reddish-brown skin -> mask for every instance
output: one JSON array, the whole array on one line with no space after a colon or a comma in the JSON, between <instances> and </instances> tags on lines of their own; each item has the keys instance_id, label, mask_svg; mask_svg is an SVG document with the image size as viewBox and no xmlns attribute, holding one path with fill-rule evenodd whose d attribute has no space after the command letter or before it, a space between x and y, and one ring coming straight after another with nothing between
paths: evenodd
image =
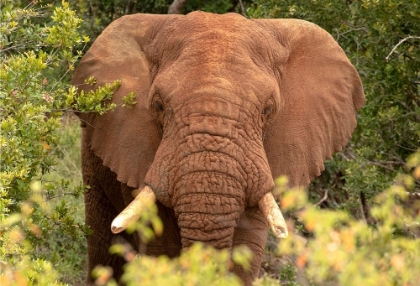
<instances>
[{"instance_id":1,"label":"reddish-brown skin","mask_svg":"<svg viewBox=\"0 0 420 286\"><path fill-rule=\"evenodd\" d=\"M138 15L125 16L111 24L95 42L79 64L72 83L87 91L92 87L82 83L92 75L98 80L95 87L121 78L122 84L112 99L118 106L115 111L102 115L78 113L83 125L83 166L84 182L91 186L85 197L87 222L94 232L89 237L89 271L97 264L113 266L115 277L121 276L123 260L107 253L113 239L123 237L138 250L153 255L166 254L170 256L177 256L181 249L199 240L219 248L228 248L245 243L254 253L251 271L247 272L235 266L234 270L248 286L258 273L267 235L268 224L258 208L258 201L274 187L273 178L288 174L291 185L306 185L323 170L323 161L346 144L356 124L355 113L365 102L360 78L342 50L328 33L315 25L300 20L250 20L236 14L217 15L201 12L195 12L187 15ZM146 184L152 188L158 199L159 214L164 224L164 234L146 246L139 244L136 238L125 235L113 236L110 230L111 221L133 199L131 191ZM131 108L122 108L122 97L131 91L135 91L137 104Z\"/></svg>"}]
</instances>

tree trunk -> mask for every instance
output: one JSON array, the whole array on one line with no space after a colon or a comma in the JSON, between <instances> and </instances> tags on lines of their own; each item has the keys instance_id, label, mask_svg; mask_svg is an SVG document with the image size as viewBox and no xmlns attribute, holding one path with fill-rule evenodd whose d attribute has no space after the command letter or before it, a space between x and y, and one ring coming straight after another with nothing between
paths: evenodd
<instances>
[{"instance_id":1,"label":"tree trunk","mask_svg":"<svg viewBox=\"0 0 420 286\"><path fill-rule=\"evenodd\" d=\"M183 14L183 9L185 5L186 1L187 0L174 0L172 4L169 6L168 10L168 14Z\"/></svg>"}]
</instances>

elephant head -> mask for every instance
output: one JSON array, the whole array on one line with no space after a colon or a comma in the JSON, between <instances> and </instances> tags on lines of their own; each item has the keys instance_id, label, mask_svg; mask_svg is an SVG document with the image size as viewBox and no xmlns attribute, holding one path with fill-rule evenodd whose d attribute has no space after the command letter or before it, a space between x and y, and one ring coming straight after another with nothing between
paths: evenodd
<instances>
[{"instance_id":1,"label":"elephant head","mask_svg":"<svg viewBox=\"0 0 420 286\"><path fill-rule=\"evenodd\" d=\"M128 222L135 219L145 200L157 200L167 207L173 208L181 231L182 244L185 248L195 241L203 241L219 248L230 248L241 215L246 209L259 208L277 235L287 235L287 230L280 212L271 194L274 186L273 178L287 174L291 185L306 185L324 169L323 161L345 145L356 125L355 113L365 102L360 78L343 51L329 34L314 24L299 20L250 20L236 14L217 15L201 12L194 12L187 15L127 15L112 23L97 39L82 60L75 73L72 83L86 90L120 79L123 83L111 100L118 105L115 110L102 115L78 113L79 117L85 122L86 137L91 149L116 174L119 181L139 190L139 196L114 220L113 231L118 232L125 228ZM122 97L135 91L137 104L130 108L122 107ZM93 87L82 83L92 75L97 81Z\"/></svg>"}]
</instances>

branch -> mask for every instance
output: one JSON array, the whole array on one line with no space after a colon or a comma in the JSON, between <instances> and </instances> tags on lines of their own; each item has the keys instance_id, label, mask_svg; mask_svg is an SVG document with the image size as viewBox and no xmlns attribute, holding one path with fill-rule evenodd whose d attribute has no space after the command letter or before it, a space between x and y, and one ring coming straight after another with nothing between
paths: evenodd
<instances>
[{"instance_id":1,"label":"branch","mask_svg":"<svg viewBox=\"0 0 420 286\"><path fill-rule=\"evenodd\" d=\"M174 0L172 4L169 6L168 10L168 14L181 14L183 13L183 9L185 5L186 0Z\"/></svg>"},{"instance_id":2,"label":"branch","mask_svg":"<svg viewBox=\"0 0 420 286\"><path fill-rule=\"evenodd\" d=\"M394 47L385 59L387 60L385 61L388 61L390 56L393 54L398 47L399 46L404 42L410 39L420 39L420 37L416 36L409 36L403 39L396 45Z\"/></svg>"},{"instance_id":3,"label":"branch","mask_svg":"<svg viewBox=\"0 0 420 286\"><path fill-rule=\"evenodd\" d=\"M241 9L242 15L248 18L247 13L246 15L246 10L245 9L242 1L240 0L239 1L239 2Z\"/></svg>"},{"instance_id":4,"label":"branch","mask_svg":"<svg viewBox=\"0 0 420 286\"><path fill-rule=\"evenodd\" d=\"M323 198L321 200L314 204L314 206L318 206L323 202L328 199L328 189L325 189Z\"/></svg>"}]
</instances>

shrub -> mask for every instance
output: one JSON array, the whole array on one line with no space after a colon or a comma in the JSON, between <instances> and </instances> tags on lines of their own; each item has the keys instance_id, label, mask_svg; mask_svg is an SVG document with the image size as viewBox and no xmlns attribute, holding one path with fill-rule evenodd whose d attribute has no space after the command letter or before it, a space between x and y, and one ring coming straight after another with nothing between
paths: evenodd
<instances>
[{"instance_id":1,"label":"shrub","mask_svg":"<svg viewBox=\"0 0 420 286\"><path fill-rule=\"evenodd\" d=\"M1 148L0 211L0 219L1 279L2 285L16 284L21 285L59 285L77 269L83 269L86 228L83 221L78 221L74 214L79 210L73 198L78 198L85 190L79 179L75 180L64 175L59 176L50 174L65 158L63 140L70 140L67 133L62 128L62 114L70 108L66 104L69 88L67 74L72 70L80 52L75 51L75 46L85 43L90 39L80 36L77 30L81 21L69 7L68 3L63 2L61 6L40 6L33 2L21 9L15 1L3 1L1 6L0 31L1 66L0 75L1 86L0 93L0 144Z\"/></svg>"},{"instance_id":2,"label":"shrub","mask_svg":"<svg viewBox=\"0 0 420 286\"><path fill-rule=\"evenodd\" d=\"M396 183L374 198L376 205L370 210L375 224L369 224L362 220L357 220L344 211L322 210L308 202L306 192L300 189L288 190L285 186L286 180L278 179L278 189L282 194L282 208L291 211L306 231L311 233L311 237L307 241L300 238L295 224L290 221L290 227L294 230L289 237L279 244L279 254L296 256L295 265L303 271L310 282L314 285L325 285L325 283L333 283L337 285L416 285L420 279L420 274L417 270L420 266L420 200L413 199L415 184L415 180L420 180L420 150L409 158L407 165L412 172L399 175Z\"/></svg>"}]
</instances>

